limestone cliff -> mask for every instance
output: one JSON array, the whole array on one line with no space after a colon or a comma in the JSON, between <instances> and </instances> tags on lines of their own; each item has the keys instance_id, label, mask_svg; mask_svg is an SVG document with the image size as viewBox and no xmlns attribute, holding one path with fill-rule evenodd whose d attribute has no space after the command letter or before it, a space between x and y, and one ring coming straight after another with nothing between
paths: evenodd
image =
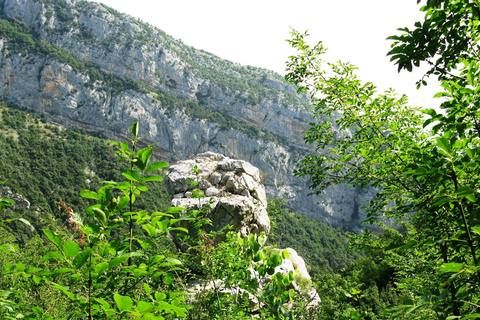
<instances>
[{"instance_id":1,"label":"limestone cliff","mask_svg":"<svg viewBox=\"0 0 480 320\"><path fill-rule=\"evenodd\" d=\"M339 186L329 189L321 196L309 196L308 181L292 176L295 165L304 155L314 151L313 147L304 144L302 132L308 129L312 120L308 100L295 94L295 89L278 75L268 70L238 65L186 45L147 24L100 4L75 0L0 0L0 97L20 107L32 110L59 125L103 133L108 138L122 140L128 133L130 124L138 119L142 122L140 135L145 142L158 142L157 147L165 159L172 161L189 158L202 152L211 151L251 162L262 171L268 196L285 198L294 210L336 226L357 230L364 214L358 207L370 194L361 190Z\"/></svg>"}]
</instances>

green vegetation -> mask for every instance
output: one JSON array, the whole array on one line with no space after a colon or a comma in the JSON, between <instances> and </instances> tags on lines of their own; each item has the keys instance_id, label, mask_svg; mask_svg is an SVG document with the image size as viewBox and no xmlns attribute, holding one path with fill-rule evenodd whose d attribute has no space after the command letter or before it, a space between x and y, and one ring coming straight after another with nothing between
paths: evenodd
<instances>
[{"instance_id":1,"label":"green vegetation","mask_svg":"<svg viewBox=\"0 0 480 320\"><path fill-rule=\"evenodd\" d=\"M6 107L5 103L0 103L0 164L0 180L7 180L7 184L13 192L20 194L32 204L29 210L21 209L21 214L30 220L34 226L39 227L38 215L58 213L59 201L63 201L73 208L75 212L83 212L89 202L77 196L81 190L90 187L95 188L101 185L101 181L118 180L125 165L119 162L113 154L112 148L102 139L69 129L63 129L47 124L45 120L33 114ZM170 198L163 184L149 185L152 192L138 202L139 208L152 209L165 209L169 204ZM23 237L32 233L23 225L16 223L7 227L12 231L18 228L23 231L17 233L17 237ZM26 237L21 240L26 242Z\"/></svg>"},{"instance_id":2,"label":"green vegetation","mask_svg":"<svg viewBox=\"0 0 480 320\"><path fill-rule=\"evenodd\" d=\"M38 219L42 232L17 245L18 241L8 230L8 225L18 221L30 226L28 220L7 217L18 211L4 208L14 205L14 201L0 197L0 240L0 258L5 268L0 279L0 316L4 319L137 319L173 319L186 318L188 314L197 319L243 319L251 314L258 314L264 319L290 319L302 314L306 301L289 286L295 278L293 271L287 274L275 273L275 269L288 257L288 251L276 251L264 247L265 236L242 238L232 233L227 233L227 240L214 248L211 241L217 234L201 230L210 223L203 210L194 210L178 218L172 216L185 209L170 207L165 212L145 210L138 207L139 199L151 189L151 182L162 182L162 177L152 173L169 165L163 162L150 163L153 145L137 151L138 123L134 123L131 130L133 137L129 142L113 143L117 155L127 165L121 174L123 181L103 181L95 191L83 190L79 193L88 205L83 216L60 200L53 214L44 211L45 218ZM2 129L7 134L17 133L19 138L29 125L37 129L36 133L46 140L65 139L66 135L52 134L54 127L44 124L38 129L33 116L1 107ZM186 287L192 279L205 284L218 279L226 279L212 289L199 291L188 305ZM186 234L182 239L189 246L185 252L178 252L169 244L171 240L167 233ZM191 233L176 224L180 221L192 221ZM259 287L259 277L272 276L271 280ZM69 169L77 165L74 159L72 163L64 163ZM18 165L5 170L6 174L17 169ZM255 297L256 303L249 302L250 297ZM82 149L82 143L74 148ZM110 148L103 144L104 151ZM64 221L59 213L66 216Z\"/></svg>"},{"instance_id":3,"label":"green vegetation","mask_svg":"<svg viewBox=\"0 0 480 320\"><path fill-rule=\"evenodd\" d=\"M393 287L399 300L376 310L362 299L362 288L353 288L350 297L358 304L344 316L348 319L396 318L417 319L480 319L480 221L478 204L480 172L480 132L477 94L480 90L479 36L480 8L478 2L462 1L428 1L421 9L425 14L425 22L416 22L414 30L399 29L404 34L390 37L394 41L390 54L400 70L411 70L425 60L431 67L426 76L437 75L444 90L435 96L446 98L441 106L442 114L434 110L417 110L407 106L405 97L397 98L393 91L377 94L373 83L363 83L356 77L353 65L341 63L329 63L321 60L325 49L321 42L311 48L305 41L306 35L293 31L290 43L299 52L288 61L287 79L300 86L299 91L307 92L315 97L315 115L321 120L337 111L339 116L335 124L340 130L332 130L332 123L322 122L312 125L305 138L307 142L316 144L324 153L305 157L296 173L311 177L313 190L320 192L331 184L341 183L378 187L378 193L366 206L369 222L384 227L383 217L389 218L402 228L402 233L389 230L381 236L366 232L355 239L355 247L368 251L368 256L354 263L348 276L365 284L369 281L386 293ZM424 77L418 82L419 87L427 84ZM351 135L344 135L343 131L351 129Z\"/></svg>"},{"instance_id":4,"label":"green vegetation","mask_svg":"<svg viewBox=\"0 0 480 320\"><path fill-rule=\"evenodd\" d=\"M344 234L284 209L281 200L271 200L269 211L274 223L270 243L294 248L307 260L314 276L312 283L291 273L274 273L288 253L265 247L265 236L241 238L232 233L221 234L227 241L215 243L220 234L206 231L210 222L204 210L190 210L180 215L182 208L166 208L169 199L161 185L162 176L154 174L168 165L163 162L152 162L153 145L138 150L138 122L132 125L132 137L128 142L107 144L99 138L52 126L36 116L0 104L0 183L32 202L29 210L0 196L0 318L5 319L202 319L245 319L255 315L262 319L429 319L451 320L480 318L480 219L478 206L480 173L480 133L478 99L480 84L479 40L480 7L476 1L428 1L421 10L425 12L425 21L416 23L414 30L400 29L403 34L390 37L394 42L390 54L401 70L411 70L425 60L431 67L425 76L438 76L442 85L442 113L432 110L416 110L407 106L405 97L398 98L392 90L377 95L375 85L357 80L353 65L325 62L321 58L325 50L322 42L311 48L305 41L307 35L293 31L290 43L299 52L289 60L287 79L312 96L317 120L306 134L306 141L316 145L321 154L308 156L299 164L297 174L310 177L313 188L317 193L336 183L375 187L380 191L366 206L368 222L385 228L382 234L365 233L353 236L351 248L362 253L346 253L347 239ZM7 51L19 54L48 56L119 90L131 89L155 95L168 109L181 108L195 118L207 118L255 136L262 132L202 106L151 89L136 81L111 76L81 62L68 52L41 40L29 30L3 17L0 21L0 36L9 40ZM213 70L224 70L228 64L207 53L195 58L192 49L175 42L168 48L187 56L193 69L225 90L236 88L249 91L245 103L256 103L277 93L258 84L267 78L252 67L238 67L230 78L227 72L212 75ZM308 299L290 288L295 279L302 288L316 287L322 299L321 308L307 308ZM57 18L66 29L73 26L72 18L59 1L51 0ZM398 230L385 227L384 216L397 224ZM195 294L186 294L193 282L202 288ZM179 250L172 244L172 237L184 244L185 250ZM272 275L272 280L261 285L258 276ZM96 41L84 29L83 41ZM250 75L243 80L234 73ZM208 66L217 62L221 65L216 69ZM426 85L425 77L417 85Z\"/></svg>"},{"instance_id":5,"label":"green vegetation","mask_svg":"<svg viewBox=\"0 0 480 320\"><path fill-rule=\"evenodd\" d=\"M325 223L309 218L304 215L295 213L285 208L285 202L281 199L270 199L267 210L272 223L272 229L268 241L269 244L273 244L281 248L291 247L295 249L298 253L307 263L311 276L318 276L326 272L338 272L350 265L361 256L358 252L348 251L350 242L348 237L345 232L327 225Z\"/></svg>"}]
</instances>

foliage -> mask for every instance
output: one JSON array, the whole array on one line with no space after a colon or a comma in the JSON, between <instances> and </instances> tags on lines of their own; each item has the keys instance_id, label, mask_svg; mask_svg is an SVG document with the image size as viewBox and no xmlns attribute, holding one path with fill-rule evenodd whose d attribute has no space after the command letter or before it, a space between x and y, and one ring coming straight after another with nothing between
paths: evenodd
<instances>
[{"instance_id":1,"label":"foliage","mask_svg":"<svg viewBox=\"0 0 480 320\"><path fill-rule=\"evenodd\" d=\"M35 115L9 107L4 103L0 103L0 143L2 147L0 151L0 176L7 181L5 185L30 202L30 210L19 206L7 212L7 216L22 215L32 223L38 231L46 226L38 218L38 214L55 214L60 221L68 220L68 216L63 212L58 210L60 201L67 203L76 212L84 212L88 205L88 201L77 196L81 190L88 187L98 188L102 181L117 180L122 177L121 173L126 168L126 164L119 162L113 153L113 148L100 138L88 135L79 131L68 129L60 129L55 126L47 124L44 120ZM151 191L137 201L137 206L142 209L151 210L155 208L165 210L170 202L170 197L163 182L159 183L146 182ZM28 241L27 236L33 234L27 227L17 223L13 223L6 226L8 230L13 231L22 242Z\"/></svg>"},{"instance_id":2,"label":"foliage","mask_svg":"<svg viewBox=\"0 0 480 320\"><path fill-rule=\"evenodd\" d=\"M272 228L267 243L282 248L287 247L295 249L306 262L309 268L309 272L311 276L319 275L327 271L336 273L351 264L352 262L361 257L360 253L348 250L349 244L349 238L346 233L339 229L329 226L324 223L293 212L289 210L285 207L285 201L281 199L269 199L267 210L272 223Z\"/></svg>"},{"instance_id":3,"label":"foliage","mask_svg":"<svg viewBox=\"0 0 480 320\"><path fill-rule=\"evenodd\" d=\"M55 250L46 253L43 257L42 262L56 262L45 267L28 267L23 263L5 263L5 274L13 276L19 275L32 279L34 283L55 289L64 294L69 300L68 318L108 319L121 318L125 315L150 319L164 319L168 314L183 318L187 313L187 306L182 304L184 301L183 294L168 289L174 280L172 272L178 269L181 262L171 256L151 252L158 238L164 236L170 230L178 229L171 226L180 219L172 219L175 208L171 208L165 212L156 212L150 213L145 210L133 211L133 205L142 192L148 191L145 182L162 181L161 177L151 173L169 165L163 162L149 163L153 152L153 145L137 151L138 123L133 123L132 128L131 151L128 143L114 143L118 148L117 153L130 164L128 169L124 169L122 175L128 180L123 182L108 181L96 192L85 190L80 193L82 197L98 201L86 209L87 218L83 219L69 207L63 207L68 213L72 228L72 234L65 237L49 229L43 229L43 233L54 246ZM32 311L42 318L51 319L51 315L46 316L41 308L35 306ZM120 241L110 237L115 230L123 234Z\"/></svg>"},{"instance_id":4,"label":"foliage","mask_svg":"<svg viewBox=\"0 0 480 320\"><path fill-rule=\"evenodd\" d=\"M420 113L406 106L406 97L396 98L392 90L376 95L374 84L362 82L356 78L353 66L339 62L334 64L322 61L321 56L325 51L322 42L311 48L304 40L306 35L293 31L290 44L300 52L289 59L287 79L299 85L299 90L311 94L315 107L315 116L319 119L306 134L305 141L317 144L317 154L305 157L296 173L310 176L314 192L320 192L331 184L344 182L354 185L377 188L377 195L367 204L368 222L383 225L385 220L410 230L399 252L403 252L403 257L412 257L413 253L423 256L425 270L416 274L425 285L408 288L413 299L395 310L400 310L411 316L422 309L430 310L440 319L451 319L476 317L478 313L480 267L478 263L479 235L477 231L479 223L477 199L478 187L478 149L480 134L476 127L476 109L473 105L477 88L477 58L467 59L457 50L458 58L450 58L452 51L441 43L437 49L442 56L438 61L441 66L434 70L441 73L453 63L459 68L461 77L450 77L448 72L442 73L441 78L444 91L437 96L449 97L442 105L446 115L439 114L434 110L424 110ZM420 45L426 35L417 29L415 36L407 35L394 38L400 41L394 44L393 59L400 59L399 68L412 69L402 59L406 56L412 58L415 54L405 43ZM425 30L442 35L447 39L455 38L433 23L429 25L430 17L438 22L447 10L456 10L455 4L444 4L448 9L438 7L439 1L429 1L423 10L427 11ZM410 281L405 271L410 270L408 262L398 258L397 275L393 283L403 290ZM368 248L381 239L367 232L357 239L362 248ZM336 113L337 117L334 124L321 120ZM476 32L460 34L468 42L477 40L468 37ZM463 28L462 20L453 20L448 23L460 23L459 29ZM431 119L423 120L422 113L430 115ZM431 122L435 124L431 130L425 129ZM466 7L478 7L471 3ZM476 49L472 47L472 56Z\"/></svg>"}]
</instances>

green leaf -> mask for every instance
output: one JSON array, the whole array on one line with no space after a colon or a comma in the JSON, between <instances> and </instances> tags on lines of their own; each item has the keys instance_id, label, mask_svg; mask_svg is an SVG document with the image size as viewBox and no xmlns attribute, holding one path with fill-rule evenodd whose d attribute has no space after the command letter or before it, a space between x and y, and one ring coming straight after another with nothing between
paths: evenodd
<instances>
[{"instance_id":1,"label":"green leaf","mask_svg":"<svg viewBox=\"0 0 480 320\"><path fill-rule=\"evenodd\" d=\"M127 169L126 168L122 174L124 176L129 180L133 181L138 182L140 181L140 177L139 173L133 170Z\"/></svg>"},{"instance_id":2,"label":"green leaf","mask_svg":"<svg viewBox=\"0 0 480 320\"><path fill-rule=\"evenodd\" d=\"M24 264L19 262L20 263L17 263L15 267L17 271L21 272L25 271L26 267Z\"/></svg>"},{"instance_id":3,"label":"green leaf","mask_svg":"<svg viewBox=\"0 0 480 320\"><path fill-rule=\"evenodd\" d=\"M67 268L63 268L55 270L51 273L56 275L58 274L62 274L74 271L73 269Z\"/></svg>"},{"instance_id":4,"label":"green leaf","mask_svg":"<svg viewBox=\"0 0 480 320\"><path fill-rule=\"evenodd\" d=\"M67 240L64 246L64 252L66 257L69 258L73 257L74 256L78 253L79 249L79 244L70 240Z\"/></svg>"},{"instance_id":5,"label":"green leaf","mask_svg":"<svg viewBox=\"0 0 480 320\"><path fill-rule=\"evenodd\" d=\"M17 219L26 225L31 227L32 229L33 227L29 221L23 218L19 218Z\"/></svg>"},{"instance_id":6,"label":"green leaf","mask_svg":"<svg viewBox=\"0 0 480 320\"><path fill-rule=\"evenodd\" d=\"M159 176L155 175L151 175L153 176L148 176L143 178L141 182L160 181L163 181L163 178Z\"/></svg>"},{"instance_id":7,"label":"green leaf","mask_svg":"<svg viewBox=\"0 0 480 320\"><path fill-rule=\"evenodd\" d=\"M437 147L439 148L445 152L447 156L452 156L452 151L451 146L448 140L444 138L436 138L437 142Z\"/></svg>"},{"instance_id":8,"label":"green leaf","mask_svg":"<svg viewBox=\"0 0 480 320\"><path fill-rule=\"evenodd\" d=\"M135 138L136 137L138 136L139 128L139 122L137 121L138 122L134 122L131 127L131 132Z\"/></svg>"},{"instance_id":9,"label":"green leaf","mask_svg":"<svg viewBox=\"0 0 480 320\"><path fill-rule=\"evenodd\" d=\"M107 269L109 264L107 262L103 262L98 264L94 267L94 269L97 274L101 274L102 273Z\"/></svg>"},{"instance_id":10,"label":"green leaf","mask_svg":"<svg viewBox=\"0 0 480 320\"><path fill-rule=\"evenodd\" d=\"M76 255L73 262L75 266L76 269L78 269L82 267L88 260L89 256L90 257L92 250L90 248Z\"/></svg>"},{"instance_id":11,"label":"green leaf","mask_svg":"<svg viewBox=\"0 0 480 320\"><path fill-rule=\"evenodd\" d=\"M169 165L168 163L164 162L156 162L151 164L147 167L146 172L149 172L154 171L159 169L168 167Z\"/></svg>"},{"instance_id":12,"label":"green leaf","mask_svg":"<svg viewBox=\"0 0 480 320\"><path fill-rule=\"evenodd\" d=\"M154 307L151 303L143 301L139 301L136 308L137 311L143 314L151 311L155 308Z\"/></svg>"},{"instance_id":13,"label":"green leaf","mask_svg":"<svg viewBox=\"0 0 480 320\"><path fill-rule=\"evenodd\" d=\"M149 235L149 236L153 236L156 235L157 231L156 233L156 228L154 227L150 224L145 224L141 227L145 230L146 230Z\"/></svg>"},{"instance_id":14,"label":"green leaf","mask_svg":"<svg viewBox=\"0 0 480 320\"><path fill-rule=\"evenodd\" d=\"M46 254L43 257L42 261L45 262L51 259L63 259L63 256L60 254L56 252L50 252Z\"/></svg>"},{"instance_id":15,"label":"green leaf","mask_svg":"<svg viewBox=\"0 0 480 320\"><path fill-rule=\"evenodd\" d=\"M480 226L476 226L471 228L473 230L471 231L477 234L480 235Z\"/></svg>"},{"instance_id":16,"label":"green leaf","mask_svg":"<svg viewBox=\"0 0 480 320\"><path fill-rule=\"evenodd\" d=\"M173 283L175 278L173 274L170 273L166 273L163 277L163 282L168 285L169 285Z\"/></svg>"},{"instance_id":17,"label":"green leaf","mask_svg":"<svg viewBox=\"0 0 480 320\"><path fill-rule=\"evenodd\" d=\"M155 293L155 299L158 301L162 301L166 299L167 297L168 296L164 293Z\"/></svg>"},{"instance_id":18,"label":"green leaf","mask_svg":"<svg viewBox=\"0 0 480 320\"><path fill-rule=\"evenodd\" d=\"M109 269L113 268L121 264L127 260L128 260L129 257L125 256L119 256L121 257L117 257L111 260L108 265Z\"/></svg>"},{"instance_id":19,"label":"green leaf","mask_svg":"<svg viewBox=\"0 0 480 320\"><path fill-rule=\"evenodd\" d=\"M120 312L130 311L131 310L133 306L133 302L131 298L127 296L123 296L118 294L114 294L114 299L116 303L117 307Z\"/></svg>"},{"instance_id":20,"label":"green leaf","mask_svg":"<svg viewBox=\"0 0 480 320\"><path fill-rule=\"evenodd\" d=\"M124 196L122 197L121 197L115 209L116 212L119 212L126 208L128 206L130 199L128 197Z\"/></svg>"},{"instance_id":21,"label":"green leaf","mask_svg":"<svg viewBox=\"0 0 480 320\"><path fill-rule=\"evenodd\" d=\"M445 263L441 265L439 269L439 272L444 273L457 273L463 269L464 265L463 263Z\"/></svg>"},{"instance_id":22,"label":"green leaf","mask_svg":"<svg viewBox=\"0 0 480 320\"><path fill-rule=\"evenodd\" d=\"M11 244L4 244L0 245L0 250L6 253L15 252L16 250L15 246Z\"/></svg>"},{"instance_id":23,"label":"green leaf","mask_svg":"<svg viewBox=\"0 0 480 320\"><path fill-rule=\"evenodd\" d=\"M141 154L141 160L143 164L143 167L147 166L149 162L150 158L153 153L153 148L151 147L147 147Z\"/></svg>"},{"instance_id":24,"label":"green leaf","mask_svg":"<svg viewBox=\"0 0 480 320\"><path fill-rule=\"evenodd\" d=\"M54 244L61 249L62 249L61 244L61 238L57 236L51 231L47 229L42 229L42 230L49 240Z\"/></svg>"},{"instance_id":25,"label":"green leaf","mask_svg":"<svg viewBox=\"0 0 480 320\"><path fill-rule=\"evenodd\" d=\"M89 190L83 190L80 192L80 196L84 198L98 200L98 196L97 193Z\"/></svg>"},{"instance_id":26,"label":"green leaf","mask_svg":"<svg viewBox=\"0 0 480 320\"><path fill-rule=\"evenodd\" d=\"M147 295L150 295L151 293L151 288L148 284L144 283L144 285L143 283L144 289Z\"/></svg>"},{"instance_id":27,"label":"green leaf","mask_svg":"<svg viewBox=\"0 0 480 320\"><path fill-rule=\"evenodd\" d=\"M28 273L36 273L44 269L41 268L35 267L30 267L25 271Z\"/></svg>"},{"instance_id":28,"label":"green leaf","mask_svg":"<svg viewBox=\"0 0 480 320\"><path fill-rule=\"evenodd\" d=\"M104 186L98 190L98 199L101 203L101 204L105 206L109 205L110 202L112 198L112 187L110 186Z\"/></svg>"}]
</instances>

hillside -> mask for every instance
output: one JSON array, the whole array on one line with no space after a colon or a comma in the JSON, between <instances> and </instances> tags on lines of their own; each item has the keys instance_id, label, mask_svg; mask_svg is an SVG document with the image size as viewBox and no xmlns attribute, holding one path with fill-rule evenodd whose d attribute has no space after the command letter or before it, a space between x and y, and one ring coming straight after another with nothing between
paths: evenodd
<instances>
[{"instance_id":1,"label":"hillside","mask_svg":"<svg viewBox=\"0 0 480 320\"><path fill-rule=\"evenodd\" d=\"M68 0L0 0L0 97L11 103L44 116L46 120L70 128L77 128L102 134L110 139L123 140L131 123L140 119L143 128L140 135L146 143L157 142L157 155L171 162L188 158L203 151L212 151L249 161L264 171L268 195L274 198L283 197L293 210L330 224L358 231L364 214L358 207L370 197L370 192L341 185L328 190L321 196L309 196L308 180L293 176L295 164L305 155L314 151L314 147L305 145L302 135L312 121L308 100L295 94L296 89L276 74L268 70L238 65L184 44L152 26L102 5L86 1Z\"/></svg>"}]
</instances>

